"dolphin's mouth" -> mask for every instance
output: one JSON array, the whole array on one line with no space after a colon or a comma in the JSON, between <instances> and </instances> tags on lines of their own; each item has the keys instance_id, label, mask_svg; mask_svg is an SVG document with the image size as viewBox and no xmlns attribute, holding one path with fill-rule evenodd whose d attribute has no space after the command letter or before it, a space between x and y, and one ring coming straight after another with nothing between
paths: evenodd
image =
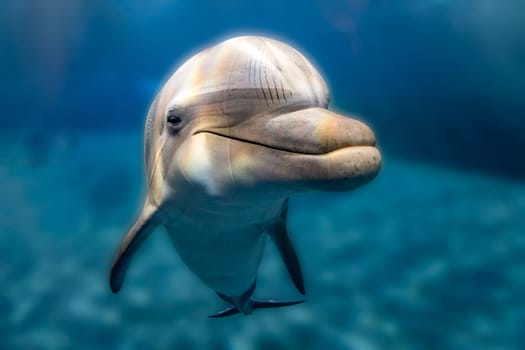
<instances>
[{"instance_id":1,"label":"dolphin's mouth","mask_svg":"<svg viewBox=\"0 0 525 350\"><path fill-rule=\"evenodd\" d=\"M349 191L366 183L375 177L381 168L381 155L376 147L367 145L359 145L343 146L323 152L301 152L296 149L263 144L263 143L230 136L219 132L203 130L193 134L196 138L201 137L205 138L204 143L211 149L217 149L219 154L224 154L224 149L228 149L228 156L222 159L228 162L228 168L231 175L238 184L244 184L250 188L255 184L271 184L275 185L281 184L292 193L299 191L315 190L328 191Z\"/></svg>"},{"instance_id":2,"label":"dolphin's mouth","mask_svg":"<svg viewBox=\"0 0 525 350\"><path fill-rule=\"evenodd\" d=\"M281 152L309 155L320 155L325 154L331 151L325 152L317 152L299 151L296 149L291 149L267 144L238 137L215 131L202 130L194 133L193 135L202 134L209 134L228 139L243 143L249 144L260 147L264 147L264 148Z\"/></svg>"},{"instance_id":3,"label":"dolphin's mouth","mask_svg":"<svg viewBox=\"0 0 525 350\"><path fill-rule=\"evenodd\" d=\"M207 133L244 143L284 152L307 155L321 155L349 147L375 146L375 137L371 129L366 125L358 120L342 116L323 108L308 108L278 115L266 115L250 118L243 122L232 126L208 127L198 130L193 134Z\"/></svg>"}]
</instances>

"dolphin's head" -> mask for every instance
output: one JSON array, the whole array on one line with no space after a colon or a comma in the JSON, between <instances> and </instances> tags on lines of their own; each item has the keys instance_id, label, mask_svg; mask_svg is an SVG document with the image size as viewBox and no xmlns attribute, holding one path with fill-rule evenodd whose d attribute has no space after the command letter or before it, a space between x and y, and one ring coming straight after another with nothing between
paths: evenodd
<instances>
[{"instance_id":1,"label":"dolphin's head","mask_svg":"<svg viewBox=\"0 0 525 350\"><path fill-rule=\"evenodd\" d=\"M370 128L360 121L328 110L329 95L325 82L309 61L296 50L280 42L260 37L238 37L224 42L192 57L173 74L158 95L150 111L146 129L146 160L151 187L158 195L189 190L193 195L204 194L211 197L247 196L253 198L254 193L261 199L283 198L295 193L314 190L323 191L348 191L366 183L376 176L381 166L381 156L375 145L375 137Z\"/></svg>"}]
</instances>

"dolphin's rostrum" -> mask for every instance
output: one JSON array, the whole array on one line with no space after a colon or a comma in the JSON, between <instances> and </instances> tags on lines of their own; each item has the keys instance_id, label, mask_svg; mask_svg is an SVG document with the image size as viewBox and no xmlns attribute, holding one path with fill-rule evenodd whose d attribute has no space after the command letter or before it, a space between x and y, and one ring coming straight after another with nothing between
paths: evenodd
<instances>
[{"instance_id":1,"label":"dolphin's rostrum","mask_svg":"<svg viewBox=\"0 0 525 350\"><path fill-rule=\"evenodd\" d=\"M145 129L145 156L148 190L143 211L121 245L111 270L110 285L115 294L121 289L125 273L137 248L159 226L164 226L174 246L189 269L231 306L213 318L238 313L248 314L258 308L292 305L303 301L259 301L252 298L258 268L268 234L277 246L292 280L300 294L306 294L299 261L286 227L288 199L293 194L308 191L349 191L372 180L380 170L381 160L372 131L363 123L327 110L329 96L326 84L312 64L300 53L286 44L266 38L245 36L230 39L193 56L172 75L157 95L148 113Z\"/></svg>"}]
</instances>

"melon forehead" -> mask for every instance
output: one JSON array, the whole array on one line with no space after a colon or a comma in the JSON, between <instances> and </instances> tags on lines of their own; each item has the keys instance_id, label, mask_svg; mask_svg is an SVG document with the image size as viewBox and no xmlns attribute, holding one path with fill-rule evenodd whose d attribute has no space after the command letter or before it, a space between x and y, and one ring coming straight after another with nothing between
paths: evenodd
<instances>
[{"instance_id":1,"label":"melon forehead","mask_svg":"<svg viewBox=\"0 0 525 350\"><path fill-rule=\"evenodd\" d=\"M329 98L327 86L321 76L311 63L295 49L283 43L270 39L259 37L238 37L226 41L195 55L180 67L171 77L160 92L166 108L177 106L235 102L236 106L242 105L243 99L248 105L260 104L275 108L288 105L293 105L326 107Z\"/></svg>"}]
</instances>

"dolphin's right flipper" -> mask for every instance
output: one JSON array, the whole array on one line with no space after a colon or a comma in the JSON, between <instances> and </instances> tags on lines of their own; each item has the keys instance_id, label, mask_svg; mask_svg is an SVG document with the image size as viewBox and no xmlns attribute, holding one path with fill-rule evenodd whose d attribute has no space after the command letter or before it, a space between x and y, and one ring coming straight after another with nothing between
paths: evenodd
<instances>
[{"instance_id":1,"label":"dolphin's right flipper","mask_svg":"<svg viewBox=\"0 0 525 350\"><path fill-rule=\"evenodd\" d=\"M117 293L120 290L123 283L125 274L128 268L134 254L140 245L153 231L159 224L157 207L156 207L147 203L137 221L130 230L122 242L113 264L110 276L110 285L113 293Z\"/></svg>"},{"instance_id":2,"label":"dolphin's right flipper","mask_svg":"<svg viewBox=\"0 0 525 350\"><path fill-rule=\"evenodd\" d=\"M289 275L298 291L303 295L305 295L305 289L301 267L293 244L288 234L286 225L288 208L288 198L284 205L280 218L266 230L272 238L276 245L284 262Z\"/></svg>"}]
</instances>

